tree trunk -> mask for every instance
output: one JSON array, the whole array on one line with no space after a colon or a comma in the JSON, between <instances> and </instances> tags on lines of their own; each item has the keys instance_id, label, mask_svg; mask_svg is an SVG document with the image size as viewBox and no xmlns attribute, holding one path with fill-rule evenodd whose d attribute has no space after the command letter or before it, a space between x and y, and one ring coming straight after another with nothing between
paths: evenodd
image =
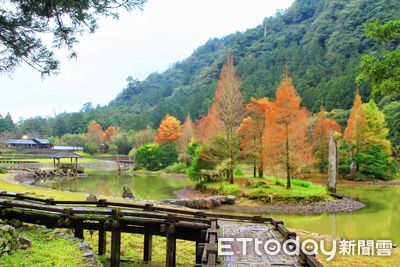
<instances>
[{"instance_id":1,"label":"tree trunk","mask_svg":"<svg viewBox=\"0 0 400 267\"><path fill-rule=\"evenodd\" d=\"M253 164L253 178L256 178L257 172L257 167L256 160L254 157Z\"/></svg>"},{"instance_id":2,"label":"tree trunk","mask_svg":"<svg viewBox=\"0 0 400 267\"><path fill-rule=\"evenodd\" d=\"M261 152L260 156L259 165L258 172L258 176L259 178L263 178L264 162L263 155Z\"/></svg>"},{"instance_id":3,"label":"tree trunk","mask_svg":"<svg viewBox=\"0 0 400 267\"><path fill-rule=\"evenodd\" d=\"M291 171L289 150L289 143L288 128L288 124L284 125L286 126L286 164L287 180L287 184L286 189L292 188L291 187Z\"/></svg>"},{"instance_id":4,"label":"tree trunk","mask_svg":"<svg viewBox=\"0 0 400 267\"><path fill-rule=\"evenodd\" d=\"M328 185L328 191L332 193L336 193L336 187L337 161L337 156L336 152L337 152L335 140L334 140L333 136L330 136L329 141L329 149L328 176L328 182L327 187Z\"/></svg>"}]
</instances>

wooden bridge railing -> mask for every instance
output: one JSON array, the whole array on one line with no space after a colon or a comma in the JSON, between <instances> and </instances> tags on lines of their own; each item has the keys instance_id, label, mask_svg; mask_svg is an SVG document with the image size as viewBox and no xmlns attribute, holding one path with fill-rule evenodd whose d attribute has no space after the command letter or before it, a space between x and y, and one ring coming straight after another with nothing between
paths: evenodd
<instances>
[{"instance_id":1,"label":"wooden bridge railing","mask_svg":"<svg viewBox=\"0 0 400 267\"><path fill-rule=\"evenodd\" d=\"M98 230L98 255L104 255L106 250L106 233L111 231L111 251L110 266L119 266L120 260L121 232L141 234L144 236L144 243L143 262L151 261L152 251L152 235L166 236L166 266L170 267L175 266L176 254L176 239L182 239L196 242L196 266L215 266L219 263L217 246L218 240L218 219L253 222L254 223L270 223L282 234L285 239L295 238L296 234L287 230L283 223L272 218L257 216L246 216L223 214L167 207L163 206L156 206L150 203L144 204L114 202L103 199L96 201L69 201L38 198L19 193L0 192L0 219L17 219L23 222L42 225L51 228L66 228L73 229L75 237L84 238L83 230ZM306 266L318 267L322 266L314 257L303 254L301 256Z\"/></svg>"}]
</instances>

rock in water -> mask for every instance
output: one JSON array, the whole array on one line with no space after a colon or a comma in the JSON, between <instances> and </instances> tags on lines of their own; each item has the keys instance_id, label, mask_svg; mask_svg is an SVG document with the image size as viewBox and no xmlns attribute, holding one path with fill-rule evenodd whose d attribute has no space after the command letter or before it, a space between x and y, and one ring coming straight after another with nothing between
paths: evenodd
<instances>
[{"instance_id":1,"label":"rock in water","mask_svg":"<svg viewBox=\"0 0 400 267\"><path fill-rule=\"evenodd\" d=\"M93 194L91 193L87 196L86 200L89 201L97 201L97 197Z\"/></svg>"},{"instance_id":2,"label":"rock in water","mask_svg":"<svg viewBox=\"0 0 400 267\"><path fill-rule=\"evenodd\" d=\"M128 185L124 185L123 190L122 197L125 198L134 199L133 193L132 192L129 186Z\"/></svg>"}]
</instances>

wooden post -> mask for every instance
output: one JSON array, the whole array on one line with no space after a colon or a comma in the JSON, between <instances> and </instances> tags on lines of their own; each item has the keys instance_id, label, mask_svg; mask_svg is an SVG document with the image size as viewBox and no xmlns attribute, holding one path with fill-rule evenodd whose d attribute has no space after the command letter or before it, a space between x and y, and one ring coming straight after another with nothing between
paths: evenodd
<instances>
[{"instance_id":1,"label":"wooden post","mask_svg":"<svg viewBox=\"0 0 400 267\"><path fill-rule=\"evenodd\" d=\"M143 257L143 261L146 263L151 261L152 259L152 235L147 232L144 235L144 246Z\"/></svg>"},{"instance_id":2,"label":"wooden post","mask_svg":"<svg viewBox=\"0 0 400 267\"><path fill-rule=\"evenodd\" d=\"M196 258L195 260L196 264L201 264L202 262L202 258L204 247L204 243L199 243L201 242L196 241Z\"/></svg>"},{"instance_id":3,"label":"wooden post","mask_svg":"<svg viewBox=\"0 0 400 267\"><path fill-rule=\"evenodd\" d=\"M333 137L334 136L330 136L329 141L329 153L328 172L328 191L332 193L336 193L336 188L337 160L337 152L336 143Z\"/></svg>"},{"instance_id":4,"label":"wooden post","mask_svg":"<svg viewBox=\"0 0 400 267\"><path fill-rule=\"evenodd\" d=\"M74 231L74 237L77 238L84 240L84 233L83 229L78 229L77 227Z\"/></svg>"},{"instance_id":5,"label":"wooden post","mask_svg":"<svg viewBox=\"0 0 400 267\"><path fill-rule=\"evenodd\" d=\"M112 229L111 248L111 253L110 266L113 267L119 267L120 265L120 248L121 236L121 232L119 228L114 228Z\"/></svg>"},{"instance_id":6,"label":"wooden post","mask_svg":"<svg viewBox=\"0 0 400 267\"><path fill-rule=\"evenodd\" d=\"M121 235L121 231L119 225L118 219L120 216L120 209L116 208L118 209L112 209L112 216L115 220L113 223L112 227L111 240L111 253L110 266L113 267L119 267L120 265L120 255Z\"/></svg>"},{"instance_id":7,"label":"wooden post","mask_svg":"<svg viewBox=\"0 0 400 267\"><path fill-rule=\"evenodd\" d=\"M105 231L102 226L98 234L98 254L101 255L105 255L106 251L106 236L106 231Z\"/></svg>"},{"instance_id":8,"label":"wooden post","mask_svg":"<svg viewBox=\"0 0 400 267\"><path fill-rule=\"evenodd\" d=\"M173 267L175 266L176 256L176 242L175 229L175 225L172 223L167 226L166 236L167 240L166 252L166 267Z\"/></svg>"}]
</instances>

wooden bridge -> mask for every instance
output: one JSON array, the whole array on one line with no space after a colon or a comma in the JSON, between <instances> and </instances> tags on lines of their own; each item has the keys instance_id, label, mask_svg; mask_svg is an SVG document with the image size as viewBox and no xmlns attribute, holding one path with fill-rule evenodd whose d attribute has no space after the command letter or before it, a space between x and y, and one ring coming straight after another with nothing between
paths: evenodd
<instances>
[{"instance_id":1,"label":"wooden bridge","mask_svg":"<svg viewBox=\"0 0 400 267\"><path fill-rule=\"evenodd\" d=\"M45 199L33 197L23 194L6 192L2 191L0 195L0 219L16 219L22 222L41 225L51 228L66 228L74 230L75 237L84 239L83 230L93 230L98 231L98 255L104 255L106 250L106 232L111 232L111 249L110 266L120 266L120 256L121 232L128 233L142 234L144 238L143 262L151 262L152 254L152 236L154 235L166 237L166 266L170 267L175 266L176 254L176 239L182 239L196 242L195 266L215 266L221 264L221 259L224 266L230 266L239 259L218 257L218 238L221 234L220 224L226 230L226 226L231 225L231 229L243 229L232 226L236 223L257 226L264 233L267 229L274 231L274 237L280 241L296 238L296 233L288 231L281 221L259 216L240 216L174 208L149 204L140 204L112 202L102 199L95 201L59 201L51 198ZM322 266L314 257L303 254L299 257L293 256L289 259L283 255L274 259L264 259L255 266L264 263L268 266L307 266L316 267ZM241 266L246 266L241 258ZM230 231L231 235L236 233ZM247 266L254 266L252 263ZM249 231L254 233L254 229Z\"/></svg>"}]
</instances>

